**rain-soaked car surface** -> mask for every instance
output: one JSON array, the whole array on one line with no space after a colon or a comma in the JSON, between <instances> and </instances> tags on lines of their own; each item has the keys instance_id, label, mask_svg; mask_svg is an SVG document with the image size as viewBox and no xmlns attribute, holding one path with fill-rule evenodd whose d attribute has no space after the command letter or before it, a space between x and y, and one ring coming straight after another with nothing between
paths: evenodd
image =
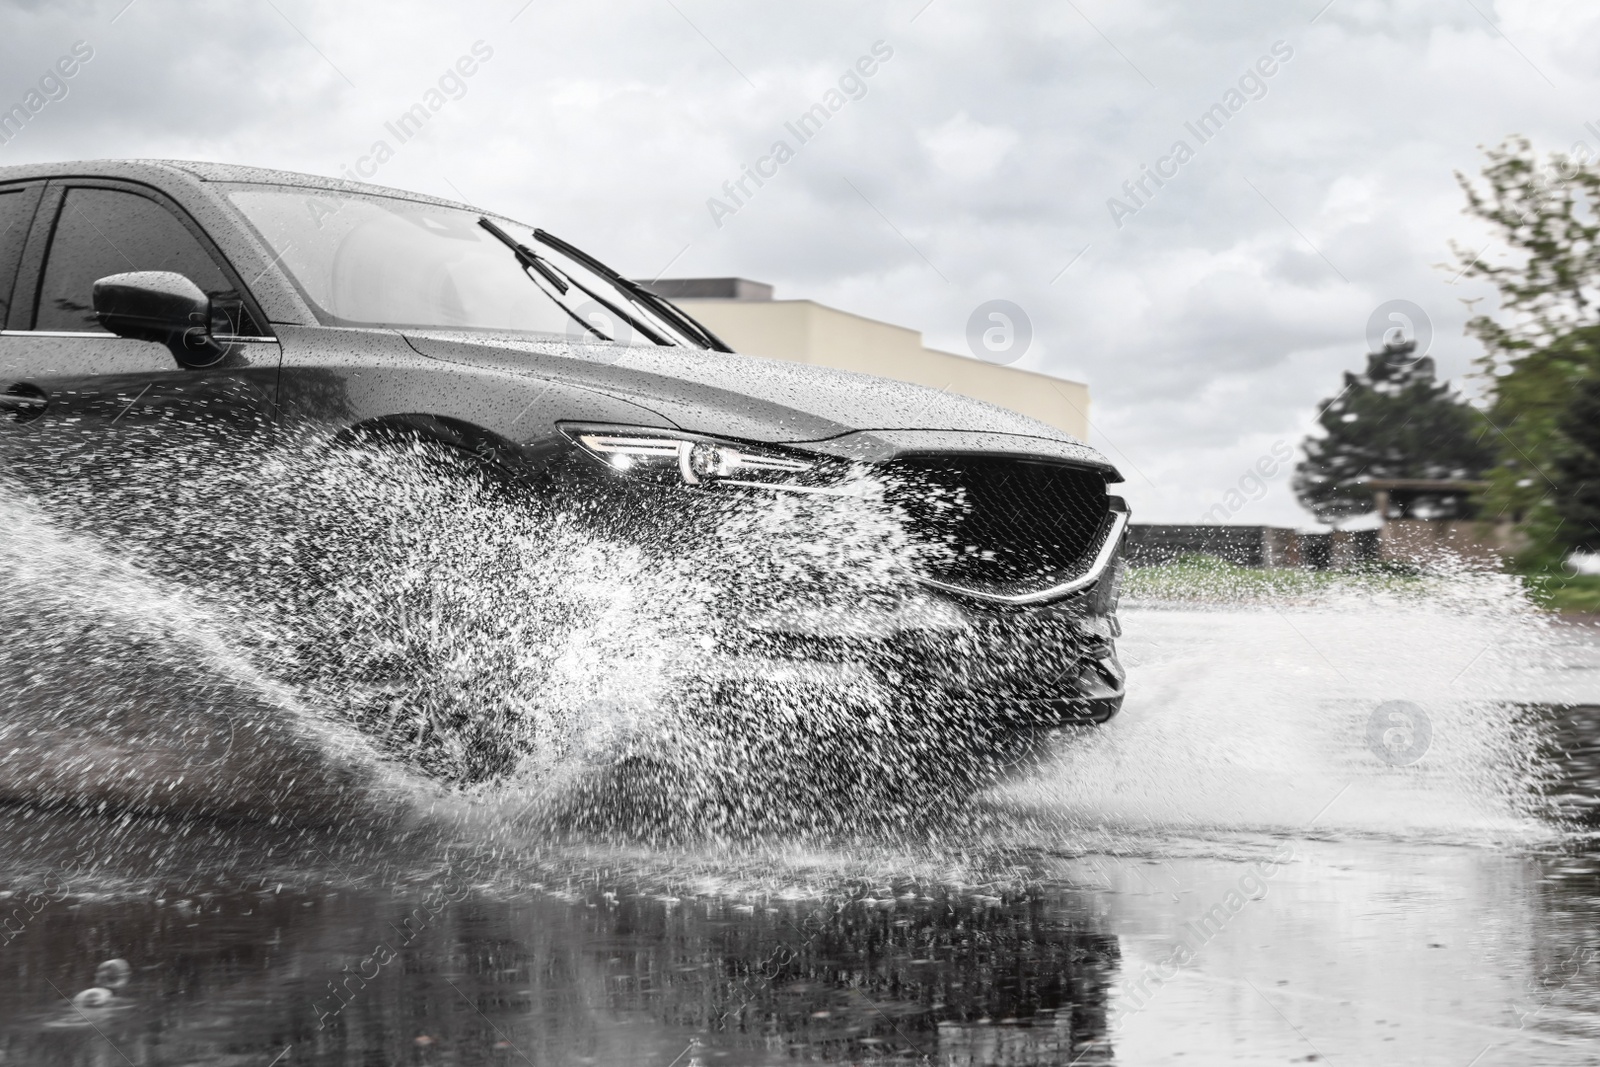
<instances>
[{"instance_id":1,"label":"rain-soaked car surface","mask_svg":"<svg viewBox=\"0 0 1600 1067\"><path fill-rule=\"evenodd\" d=\"M225 466L249 446L307 438L428 460L518 499L539 501L553 521L579 520L693 570L709 557L760 541L775 510L791 519L865 506L892 528L878 540L894 563L867 596L858 585L828 590L829 575L766 581L773 568L703 565L739 621L678 655L706 703L760 709L753 691L787 670L811 691L866 690L902 724L959 705L975 736L999 743L1110 718L1122 703L1124 673L1114 651L1126 505L1106 490L1121 477L1099 453L1046 425L971 399L871 377L739 355L680 310L553 235L478 209L406 192L275 171L187 162L105 161L0 168L0 441L9 478L44 502L60 493L98 499L117 523L143 512L122 489L137 470L157 496L239 508L203 482L206 466ZM417 751L450 729L465 741L412 762L455 784L494 780L517 764L513 738L458 709L399 727L374 712L364 722L396 750ZM198 503L171 545L198 543L218 567L239 545ZM317 572L341 530L293 548L301 571Z\"/></svg>"}]
</instances>

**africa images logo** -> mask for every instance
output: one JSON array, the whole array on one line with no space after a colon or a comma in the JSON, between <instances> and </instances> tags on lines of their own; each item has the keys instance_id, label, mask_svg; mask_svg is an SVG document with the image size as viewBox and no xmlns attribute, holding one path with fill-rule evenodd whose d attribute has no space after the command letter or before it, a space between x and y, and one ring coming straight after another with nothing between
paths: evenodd
<instances>
[{"instance_id":1,"label":"africa images logo","mask_svg":"<svg viewBox=\"0 0 1600 1067\"><path fill-rule=\"evenodd\" d=\"M725 198L713 196L707 199L707 206L712 220L719 230L724 224L724 218L738 213L754 196L750 182L758 189L779 174L780 168L795 157L799 149L815 137L832 117L843 109L849 101L859 101L868 94L868 80L894 56L894 50L884 39L871 44L870 55L862 55L836 79L836 87L830 87L820 99L793 121L784 123L785 131L795 139L792 146L787 137L775 140L766 155L759 157L753 164L742 164L740 176L723 183L722 190Z\"/></svg>"},{"instance_id":2,"label":"africa images logo","mask_svg":"<svg viewBox=\"0 0 1600 1067\"><path fill-rule=\"evenodd\" d=\"M82 65L88 63L94 56L94 50L88 42L80 40L71 45L70 54L61 56L52 67L38 79L36 87L30 88L21 101L0 113L0 144L8 143L21 133L23 127L44 109L49 103L65 99L70 91L69 81L79 73Z\"/></svg>"}]
</instances>

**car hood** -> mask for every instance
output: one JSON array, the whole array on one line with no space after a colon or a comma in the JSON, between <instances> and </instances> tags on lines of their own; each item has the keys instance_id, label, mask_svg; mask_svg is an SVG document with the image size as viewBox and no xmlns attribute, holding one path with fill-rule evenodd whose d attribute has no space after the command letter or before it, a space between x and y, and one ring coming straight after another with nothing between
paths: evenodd
<instances>
[{"instance_id":1,"label":"car hood","mask_svg":"<svg viewBox=\"0 0 1600 1067\"><path fill-rule=\"evenodd\" d=\"M1102 456L1055 427L1004 408L957 394L873 376L766 358L683 348L578 344L513 335L405 330L407 341L424 356L578 385L647 407L684 429L770 443L816 442L868 431L930 431L1050 441L1049 455L1069 454L1098 466L1111 467Z\"/></svg>"}]
</instances>

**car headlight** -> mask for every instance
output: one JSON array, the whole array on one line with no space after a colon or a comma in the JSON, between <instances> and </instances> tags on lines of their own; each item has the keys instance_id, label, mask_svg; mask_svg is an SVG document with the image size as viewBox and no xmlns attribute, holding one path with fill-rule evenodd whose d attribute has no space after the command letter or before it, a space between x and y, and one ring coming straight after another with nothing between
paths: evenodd
<instances>
[{"instance_id":1,"label":"car headlight","mask_svg":"<svg viewBox=\"0 0 1600 1067\"><path fill-rule=\"evenodd\" d=\"M723 440L696 434L650 428L603 426L562 426L563 431L580 449L622 475L704 488L719 486L838 495L859 495L858 479L849 478L849 463L761 445Z\"/></svg>"}]
</instances>

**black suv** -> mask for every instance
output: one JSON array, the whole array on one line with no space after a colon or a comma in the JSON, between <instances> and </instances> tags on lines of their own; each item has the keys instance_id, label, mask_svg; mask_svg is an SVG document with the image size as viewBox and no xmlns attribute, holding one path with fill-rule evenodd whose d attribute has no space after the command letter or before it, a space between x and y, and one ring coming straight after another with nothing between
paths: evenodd
<instances>
[{"instance_id":1,"label":"black suv","mask_svg":"<svg viewBox=\"0 0 1600 1067\"><path fill-rule=\"evenodd\" d=\"M41 501L106 473L137 445L171 493L199 475L190 455L160 467L185 426L202 426L228 442L314 438L437 447L495 472L502 483L691 565L718 547L761 540L771 508L826 524L828 509L872 504L897 527L890 548L905 566L854 604L808 582L743 583L728 606L739 622L703 651L708 703L743 700L726 684L733 674L756 682L790 664L850 665L852 683L880 686L905 722L960 703L985 738L1105 721L1121 707L1124 675L1113 650L1127 508L1106 486L1122 479L1104 456L1048 426L992 405L883 379L739 355L680 309L554 235L466 205L389 189L282 172L189 162L103 161L0 168L0 432L7 479ZM464 781L504 772L511 763L467 756L440 772ZM805 684L825 688L838 673L821 672ZM493 747L486 733L468 748Z\"/></svg>"}]
</instances>

